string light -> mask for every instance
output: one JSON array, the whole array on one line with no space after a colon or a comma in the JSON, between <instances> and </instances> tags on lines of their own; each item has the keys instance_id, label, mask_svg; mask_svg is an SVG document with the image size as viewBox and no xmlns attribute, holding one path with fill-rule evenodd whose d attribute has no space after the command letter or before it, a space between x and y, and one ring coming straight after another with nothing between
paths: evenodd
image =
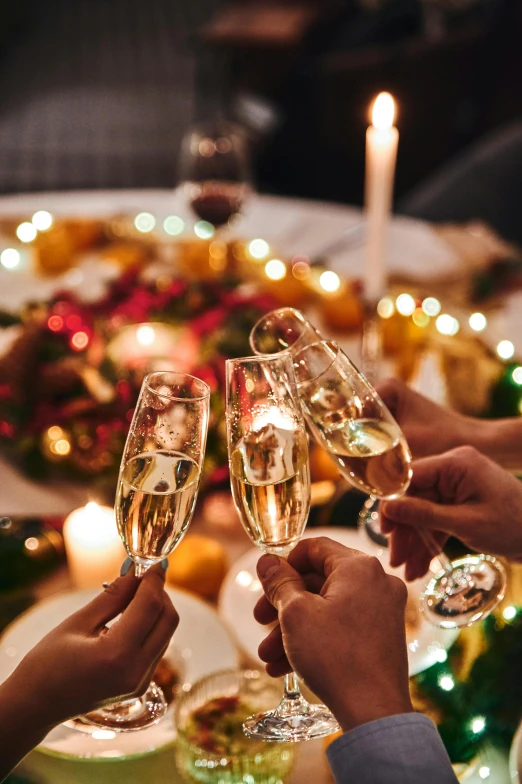
<instances>
[{"instance_id":1,"label":"string light","mask_svg":"<svg viewBox=\"0 0 522 784\"><path fill-rule=\"evenodd\" d=\"M47 211L43 210L38 210L40 211L35 212L33 216L31 221L34 227L39 231L45 231L49 229L52 225L54 221L53 215Z\"/></svg>"},{"instance_id":2,"label":"string light","mask_svg":"<svg viewBox=\"0 0 522 784\"><path fill-rule=\"evenodd\" d=\"M395 306L392 298L388 297L383 297L379 302L377 306L377 312L380 317L384 319L391 318L395 312Z\"/></svg>"},{"instance_id":3,"label":"string light","mask_svg":"<svg viewBox=\"0 0 522 784\"><path fill-rule=\"evenodd\" d=\"M203 239L209 239L214 236L215 231L214 227L211 223L207 221L202 220L195 223L194 228L194 232L198 238Z\"/></svg>"},{"instance_id":4,"label":"string light","mask_svg":"<svg viewBox=\"0 0 522 784\"><path fill-rule=\"evenodd\" d=\"M453 336L459 332L460 325L457 319L453 317L448 314L441 314L436 321L436 327L440 334L448 336Z\"/></svg>"},{"instance_id":5,"label":"string light","mask_svg":"<svg viewBox=\"0 0 522 784\"><path fill-rule=\"evenodd\" d=\"M255 239L250 242L249 247L249 252L252 257L256 259L263 259L268 255L269 251L269 245L265 240L261 239Z\"/></svg>"},{"instance_id":6,"label":"string light","mask_svg":"<svg viewBox=\"0 0 522 784\"><path fill-rule=\"evenodd\" d=\"M469 324L472 330L478 332L482 332L486 328L487 324L487 320L485 316L481 312L477 312L472 314L469 318Z\"/></svg>"},{"instance_id":7,"label":"string light","mask_svg":"<svg viewBox=\"0 0 522 784\"><path fill-rule=\"evenodd\" d=\"M411 295L406 293L402 293L397 297L396 302L396 306L399 313L404 316L410 316L414 313L416 306L415 300Z\"/></svg>"},{"instance_id":8,"label":"string light","mask_svg":"<svg viewBox=\"0 0 522 784\"><path fill-rule=\"evenodd\" d=\"M430 321L430 317L420 308L416 308L412 316L412 320L415 325L422 328L427 327Z\"/></svg>"},{"instance_id":9,"label":"string light","mask_svg":"<svg viewBox=\"0 0 522 784\"><path fill-rule=\"evenodd\" d=\"M481 766L478 771L480 778L484 780L490 777L491 769L487 766Z\"/></svg>"},{"instance_id":10,"label":"string light","mask_svg":"<svg viewBox=\"0 0 522 784\"><path fill-rule=\"evenodd\" d=\"M0 255L0 261L3 266L7 269L12 269L18 266L20 262L21 257L19 251L13 248L6 248Z\"/></svg>"},{"instance_id":11,"label":"string light","mask_svg":"<svg viewBox=\"0 0 522 784\"><path fill-rule=\"evenodd\" d=\"M471 723L471 729L474 734L480 734L485 729L486 725L486 721L484 717L479 716L473 719Z\"/></svg>"},{"instance_id":12,"label":"string light","mask_svg":"<svg viewBox=\"0 0 522 784\"><path fill-rule=\"evenodd\" d=\"M341 281L339 277L335 272L331 271L326 271L321 274L319 279L319 283L324 290L331 293L338 291L341 285Z\"/></svg>"},{"instance_id":13,"label":"string light","mask_svg":"<svg viewBox=\"0 0 522 784\"><path fill-rule=\"evenodd\" d=\"M73 350L80 351L86 348L89 342L89 337L86 332L82 331L78 331L73 334L70 341L71 346Z\"/></svg>"},{"instance_id":14,"label":"string light","mask_svg":"<svg viewBox=\"0 0 522 784\"><path fill-rule=\"evenodd\" d=\"M176 236L182 233L184 229L185 225L184 221L180 217L172 215L165 218L163 225L164 231L168 234L172 236Z\"/></svg>"},{"instance_id":15,"label":"string light","mask_svg":"<svg viewBox=\"0 0 522 784\"><path fill-rule=\"evenodd\" d=\"M518 366L513 370L512 374L512 378L515 384L522 386L522 366Z\"/></svg>"},{"instance_id":16,"label":"string light","mask_svg":"<svg viewBox=\"0 0 522 784\"><path fill-rule=\"evenodd\" d=\"M450 675L446 674L439 677L438 681L440 688L444 690L450 692L455 686L454 678Z\"/></svg>"},{"instance_id":17,"label":"string light","mask_svg":"<svg viewBox=\"0 0 522 784\"><path fill-rule=\"evenodd\" d=\"M498 343L497 348L497 353L500 358L507 360L513 357L515 350L514 344L508 340L503 340Z\"/></svg>"},{"instance_id":18,"label":"string light","mask_svg":"<svg viewBox=\"0 0 522 784\"><path fill-rule=\"evenodd\" d=\"M506 621L510 621L514 619L517 615L517 611L516 607L512 606L508 606L506 607L505 607L502 613L503 617Z\"/></svg>"},{"instance_id":19,"label":"string light","mask_svg":"<svg viewBox=\"0 0 522 784\"><path fill-rule=\"evenodd\" d=\"M265 272L267 276L272 280L279 280L285 277L287 272L285 264L281 260L277 259L271 259L266 263L265 268Z\"/></svg>"},{"instance_id":20,"label":"string light","mask_svg":"<svg viewBox=\"0 0 522 784\"><path fill-rule=\"evenodd\" d=\"M137 215L134 221L135 228L139 231L143 233L149 232L153 230L156 224L156 220L154 216L150 213L146 212L142 212Z\"/></svg>"},{"instance_id":21,"label":"string light","mask_svg":"<svg viewBox=\"0 0 522 784\"><path fill-rule=\"evenodd\" d=\"M18 226L16 230L16 234L18 238L21 242L27 243L33 241L37 234L37 230L33 224L29 222L23 222Z\"/></svg>"},{"instance_id":22,"label":"string light","mask_svg":"<svg viewBox=\"0 0 522 784\"><path fill-rule=\"evenodd\" d=\"M433 317L437 316L441 310L441 304L438 299L432 297L428 297L423 300L422 305L422 309L427 316Z\"/></svg>"}]
</instances>

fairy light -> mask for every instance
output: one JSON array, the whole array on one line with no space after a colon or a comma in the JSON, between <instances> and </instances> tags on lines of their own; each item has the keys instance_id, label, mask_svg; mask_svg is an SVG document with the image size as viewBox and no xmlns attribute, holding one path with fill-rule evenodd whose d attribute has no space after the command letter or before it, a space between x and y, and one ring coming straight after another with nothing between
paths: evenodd
<instances>
[{"instance_id":1,"label":"fairy light","mask_svg":"<svg viewBox=\"0 0 522 784\"><path fill-rule=\"evenodd\" d=\"M395 312L395 305L391 297L383 297L379 302L377 306L377 312L380 317L384 319L388 319L392 317Z\"/></svg>"},{"instance_id":2,"label":"fairy light","mask_svg":"<svg viewBox=\"0 0 522 784\"><path fill-rule=\"evenodd\" d=\"M139 343L144 346L148 346L153 344L156 336L153 327L149 325L141 325L136 331L136 338Z\"/></svg>"},{"instance_id":3,"label":"fairy light","mask_svg":"<svg viewBox=\"0 0 522 784\"><path fill-rule=\"evenodd\" d=\"M18 238L21 242L28 243L34 240L37 234L37 229L32 223L28 222L23 222L18 226L16 230L16 234Z\"/></svg>"},{"instance_id":4,"label":"fairy light","mask_svg":"<svg viewBox=\"0 0 522 784\"><path fill-rule=\"evenodd\" d=\"M285 264L281 260L277 259L271 259L266 263L265 268L265 275L272 280L280 280L285 277L287 272Z\"/></svg>"},{"instance_id":5,"label":"fairy light","mask_svg":"<svg viewBox=\"0 0 522 784\"><path fill-rule=\"evenodd\" d=\"M481 779L484 780L490 777L491 771L489 767L487 766L481 766L478 772Z\"/></svg>"},{"instance_id":6,"label":"fairy light","mask_svg":"<svg viewBox=\"0 0 522 784\"><path fill-rule=\"evenodd\" d=\"M264 258L268 255L269 251L269 245L265 240L261 239L255 239L250 242L248 249L250 254L254 258L259 260Z\"/></svg>"},{"instance_id":7,"label":"fairy light","mask_svg":"<svg viewBox=\"0 0 522 784\"><path fill-rule=\"evenodd\" d=\"M472 314L469 318L469 324L472 330L476 332L482 332L486 328L487 324L487 319L484 314L477 312Z\"/></svg>"},{"instance_id":8,"label":"fairy light","mask_svg":"<svg viewBox=\"0 0 522 784\"><path fill-rule=\"evenodd\" d=\"M69 454L71 450L71 445L67 439L60 439L50 444L50 451L59 456L65 456Z\"/></svg>"},{"instance_id":9,"label":"fairy light","mask_svg":"<svg viewBox=\"0 0 522 784\"><path fill-rule=\"evenodd\" d=\"M437 298L433 297L428 297L423 300L422 305L422 309L427 316L434 317L440 314L441 308L441 304Z\"/></svg>"},{"instance_id":10,"label":"fairy light","mask_svg":"<svg viewBox=\"0 0 522 784\"><path fill-rule=\"evenodd\" d=\"M411 295L406 293L402 293L397 297L396 302L396 306L397 310L401 315L406 316L410 316L414 313L416 306L415 300Z\"/></svg>"},{"instance_id":11,"label":"fairy light","mask_svg":"<svg viewBox=\"0 0 522 784\"><path fill-rule=\"evenodd\" d=\"M89 341L89 337L86 332L82 331L78 331L73 334L70 341L71 346L73 350L80 351L87 347Z\"/></svg>"},{"instance_id":12,"label":"fairy light","mask_svg":"<svg viewBox=\"0 0 522 784\"><path fill-rule=\"evenodd\" d=\"M441 689L448 692L452 690L455 686L454 678L450 675L446 674L439 677L438 682Z\"/></svg>"},{"instance_id":13,"label":"fairy light","mask_svg":"<svg viewBox=\"0 0 522 784\"><path fill-rule=\"evenodd\" d=\"M320 285L326 292L333 293L339 290L341 283L340 277L333 271L326 271L321 274L319 281Z\"/></svg>"},{"instance_id":14,"label":"fairy light","mask_svg":"<svg viewBox=\"0 0 522 784\"><path fill-rule=\"evenodd\" d=\"M436 327L440 334L448 336L453 336L457 334L460 328L459 321L455 318L448 314L441 314L436 321Z\"/></svg>"},{"instance_id":15,"label":"fairy light","mask_svg":"<svg viewBox=\"0 0 522 784\"><path fill-rule=\"evenodd\" d=\"M18 266L20 262L21 258L19 251L13 248L6 248L0 255L0 263L7 269L12 269Z\"/></svg>"},{"instance_id":16,"label":"fairy light","mask_svg":"<svg viewBox=\"0 0 522 784\"><path fill-rule=\"evenodd\" d=\"M34 551L38 549L39 545L39 540L35 537L29 537L25 540L24 544L25 548L30 551Z\"/></svg>"},{"instance_id":17,"label":"fairy light","mask_svg":"<svg viewBox=\"0 0 522 784\"><path fill-rule=\"evenodd\" d=\"M311 274L311 269L310 265L307 261L303 260L299 260L294 262L292 266L292 273L295 278L300 281L304 281L310 278Z\"/></svg>"},{"instance_id":18,"label":"fairy light","mask_svg":"<svg viewBox=\"0 0 522 784\"><path fill-rule=\"evenodd\" d=\"M430 317L420 308L416 308L412 316L412 320L415 325L419 327L423 328L427 327L430 321Z\"/></svg>"},{"instance_id":19,"label":"fairy light","mask_svg":"<svg viewBox=\"0 0 522 784\"><path fill-rule=\"evenodd\" d=\"M135 218L134 222L135 228L139 231L143 233L149 232L153 230L156 224L156 219L151 213L143 212L138 214Z\"/></svg>"},{"instance_id":20,"label":"fairy light","mask_svg":"<svg viewBox=\"0 0 522 784\"><path fill-rule=\"evenodd\" d=\"M45 231L49 229L52 225L54 221L53 215L47 211L43 210L39 210L33 214L31 221L34 227L39 231Z\"/></svg>"},{"instance_id":21,"label":"fairy light","mask_svg":"<svg viewBox=\"0 0 522 784\"><path fill-rule=\"evenodd\" d=\"M53 315L49 317L47 324L50 330L54 332L59 332L63 328L64 324L63 318L58 315Z\"/></svg>"},{"instance_id":22,"label":"fairy light","mask_svg":"<svg viewBox=\"0 0 522 784\"><path fill-rule=\"evenodd\" d=\"M194 228L194 232L198 238L203 239L209 239L214 236L215 231L214 227L211 223L207 221L202 220L195 223Z\"/></svg>"},{"instance_id":23,"label":"fairy light","mask_svg":"<svg viewBox=\"0 0 522 784\"><path fill-rule=\"evenodd\" d=\"M503 340L498 343L496 350L499 357L506 360L512 358L515 352L515 348L513 343L508 340Z\"/></svg>"},{"instance_id":24,"label":"fairy light","mask_svg":"<svg viewBox=\"0 0 522 784\"><path fill-rule=\"evenodd\" d=\"M515 367L512 373L512 378L515 384L522 386L522 367L520 366L516 366L518 367Z\"/></svg>"},{"instance_id":25,"label":"fairy light","mask_svg":"<svg viewBox=\"0 0 522 784\"><path fill-rule=\"evenodd\" d=\"M471 729L474 734L479 734L483 732L486 726L486 722L485 717L479 716L474 718L471 722Z\"/></svg>"},{"instance_id":26,"label":"fairy light","mask_svg":"<svg viewBox=\"0 0 522 784\"><path fill-rule=\"evenodd\" d=\"M185 225L184 221L178 216L172 215L165 218L163 225L164 231L168 234L172 236L176 236L182 233L184 229Z\"/></svg>"},{"instance_id":27,"label":"fairy light","mask_svg":"<svg viewBox=\"0 0 522 784\"><path fill-rule=\"evenodd\" d=\"M513 620L516 616L517 615L517 611L516 607L512 606L509 606L505 607L502 613L503 618L507 621L509 621Z\"/></svg>"},{"instance_id":28,"label":"fairy light","mask_svg":"<svg viewBox=\"0 0 522 784\"><path fill-rule=\"evenodd\" d=\"M60 426L54 425L48 429L47 433L50 439L54 441L63 438L64 432Z\"/></svg>"}]
</instances>

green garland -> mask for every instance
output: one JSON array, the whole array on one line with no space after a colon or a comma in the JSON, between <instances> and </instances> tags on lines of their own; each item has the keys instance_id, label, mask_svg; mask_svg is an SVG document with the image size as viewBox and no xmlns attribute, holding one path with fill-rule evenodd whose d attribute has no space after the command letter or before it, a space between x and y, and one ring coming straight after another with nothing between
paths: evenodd
<instances>
[{"instance_id":1,"label":"green garland","mask_svg":"<svg viewBox=\"0 0 522 784\"><path fill-rule=\"evenodd\" d=\"M415 684L420 693L427 698L442 718L438 723L438 728L452 762L469 762L475 757L479 748L484 741L505 749L509 748L522 716L522 680L520 673L522 658L522 614L518 613L512 621L505 622L491 615L483 624L486 648L475 660L466 679L460 679L457 673L458 654L463 649L459 642L455 645L446 661L433 666L416 677Z\"/></svg>"}]
</instances>

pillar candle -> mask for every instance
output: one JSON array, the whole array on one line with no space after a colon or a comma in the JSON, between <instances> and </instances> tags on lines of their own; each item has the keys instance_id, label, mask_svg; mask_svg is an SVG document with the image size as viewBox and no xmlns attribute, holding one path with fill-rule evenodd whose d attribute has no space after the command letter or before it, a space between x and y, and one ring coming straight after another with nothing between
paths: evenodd
<instances>
[{"instance_id":1,"label":"pillar candle","mask_svg":"<svg viewBox=\"0 0 522 784\"><path fill-rule=\"evenodd\" d=\"M114 509L91 502L84 507L74 510L65 520L63 533L69 569L72 581L77 588L101 588L104 581L111 581L117 577L126 553L118 533Z\"/></svg>"}]
</instances>

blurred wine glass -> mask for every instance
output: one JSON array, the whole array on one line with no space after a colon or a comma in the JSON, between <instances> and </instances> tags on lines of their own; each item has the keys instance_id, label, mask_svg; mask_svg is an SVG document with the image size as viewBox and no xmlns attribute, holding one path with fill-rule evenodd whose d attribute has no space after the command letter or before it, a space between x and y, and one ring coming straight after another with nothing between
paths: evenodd
<instances>
[{"instance_id":1,"label":"blurred wine glass","mask_svg":"<svg viewBox=\"0 0 522 784\"><path fill-rule=\"evenodd\" d=\"M180 182L190 206L198 219L212 224L216 231L229 224L242 210L248 196L252 189L248 148L246 136L241 127L229 122L216 121L192 127L186 132L182 143L180 165Z\"/></svg>"}]
</instances>

